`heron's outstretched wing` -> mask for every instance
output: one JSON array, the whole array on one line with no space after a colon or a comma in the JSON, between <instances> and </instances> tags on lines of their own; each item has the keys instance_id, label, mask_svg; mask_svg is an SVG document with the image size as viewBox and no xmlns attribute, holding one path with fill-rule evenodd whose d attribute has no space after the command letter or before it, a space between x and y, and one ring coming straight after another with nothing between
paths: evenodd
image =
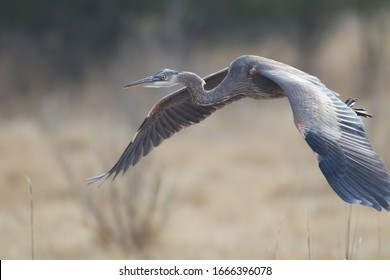
<instances>
[{"instance_id":1,"label":"heron's outstretched wing","mask_svg":"<svg viewBox=\"0 0 390 280\"><path fill-rule=\"evenodd\" d=\"M89 183L95 182L105 177L107 178L114 174L114 178L120 173L126 171L129 167L134 165L139 162L141 158L145 156L155 147L159 145L166 139L170 137L184 128L200 122L209 116L218 109L236 100L241 98L241 96L231 99L219 104L211 106L200 106L193 102L190 94L185 87L172 93L158 101L153 107L139 128L134 137L114 166L107 172L101 175L87 179L85 180ZM218 85L225 77L228 72L228 67L204 78L206 84L205 89L211 89Z\"/></svg>"},{"instance_id":2,"label":"heron's outstretched wing","mask_svg":"<svg viewBox=\"0 0 390 280\"><path fill-rule=\"evenodd\" d=\"M257 73L268 78L280 86L287 96L291 105L295 124L300 132L314 152L320 168L322 172L333 189L344 201L351 203L357 203L373 207L379 211L383 208L390 211L390 181L387 169L383 161L373 150L364 130L362 121L349 106L337 98L336 94L327 88L316 78L289 66L282 64L268 65L264 66L260 63L256 68Z\"/></svg>"}]
</instances>

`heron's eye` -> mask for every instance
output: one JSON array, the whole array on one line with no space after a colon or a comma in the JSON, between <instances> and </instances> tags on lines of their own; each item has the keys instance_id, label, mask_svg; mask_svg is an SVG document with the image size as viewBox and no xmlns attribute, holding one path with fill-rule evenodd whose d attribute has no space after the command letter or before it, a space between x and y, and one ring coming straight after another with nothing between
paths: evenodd
<instances>
[{"instance_id":1,"label":"heron's eye","mask_svg":"<svg viewBox=\"0 0 390 280\"><path fill-rule=\"evenodd\" d=\"M166 76L165 75L161 75L160 78L160 80L164 81L165 79L166 81Z\"/></svg>"}]
</instances>

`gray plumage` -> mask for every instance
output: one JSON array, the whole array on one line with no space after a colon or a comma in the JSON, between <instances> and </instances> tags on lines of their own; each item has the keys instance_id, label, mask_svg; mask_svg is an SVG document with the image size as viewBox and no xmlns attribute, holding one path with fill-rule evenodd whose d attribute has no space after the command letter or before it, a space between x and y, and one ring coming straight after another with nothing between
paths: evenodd
<instances>
[{"instance_id":1,"label":"gray plumage","mask_svg":"<svg viewBox=\"0 0 390 280\"><path fill-rule=\"evenodd\" d=\"M390 211L390 180L387 169L383 161L373 150L364 130L360 116L371 117L364 109L351 108L357 100L349 99L344 103L338 98L338 94L330 90L315 77L285 64L272 60L256 56L241 56L232 62L230 66L202 79L194 73L164 69L154 75L127 85L127 88L139 86L150 87L164 87L182 83L185 87L170 94L156 103L115 165L107 173L86 180L91 183L113 175L113 179L120 173L135 165L155 147L174 134L184 128L201 121L217 110L234 101L247 97L258 99L270 99L287 97L291 106L295 125L313 151L320 168L331 187L344 201L372 207L379 211L383 208Z\"/></svg>"}]
</instances>

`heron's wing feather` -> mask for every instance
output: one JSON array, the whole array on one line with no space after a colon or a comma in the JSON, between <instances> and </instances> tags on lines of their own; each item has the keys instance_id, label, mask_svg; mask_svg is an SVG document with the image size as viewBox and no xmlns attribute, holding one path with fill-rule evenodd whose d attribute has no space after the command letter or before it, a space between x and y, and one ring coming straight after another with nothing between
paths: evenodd
<instances>
[{"instance_id":1,"label":"heron's wing feather","mask_svg":"<svg viewBox=\"0 0 390 280\"><path fill-rule=\"evenodd\" d=\"M373 150L364 130L362 121L353 110L338 98L335 93L328 89L316 78L287 65L279 67L264 67L260 66L256 69L259 74L268 78L280 86L287 96L291 105L296 126L314 152L320 168L329 183L336 193L344 200L350 203L358 203L373 207L379 211L383 208L389 211L390 191L390 181L387 169L383 161Z\"/></svg>"},{"instance_id":2,"label":"heron's wing feather","mask_svg":"<svg viewBox=\"0 0 390 280\"><path fill-rule=\"evenodd\" d=\"M209 116L218 109L242 97L237 97L216 105L210 106L200 106L193 102L189 92L185 87L172 93L158 101L152 108L147 116L139 128L134 137L114 166L106 173L86 180L90 184L102 178L113 175L114 179L119 173L124 172L131 166L135 165L155 147L159 145L166 139L167 139L184 128L200 122ZM225 68L204 78L206 83L205 88L211 89L218 85L223 80L227 74L229 68Z\"/></svg>"}]
</instances>

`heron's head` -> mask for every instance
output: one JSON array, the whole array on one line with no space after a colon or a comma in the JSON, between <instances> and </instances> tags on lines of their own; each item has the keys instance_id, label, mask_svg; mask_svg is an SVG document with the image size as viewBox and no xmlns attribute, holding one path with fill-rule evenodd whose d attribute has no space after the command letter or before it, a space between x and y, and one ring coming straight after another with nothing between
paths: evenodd
<instances>
[{"instance_id":1,"label":"heron's head","mask_svg":"<svg viewBox=\"0 0 390 280\"><path fill-rule=\"evenodd\" d=\"M151 88L170 87L179 83L177 78L179 74L179 72L174 70L168 69L164 69L159 71L153 75L137 81L128 84L128 85L124 86L125 89L137 87L147 87Z\"/></svg>"}]
</instances>

